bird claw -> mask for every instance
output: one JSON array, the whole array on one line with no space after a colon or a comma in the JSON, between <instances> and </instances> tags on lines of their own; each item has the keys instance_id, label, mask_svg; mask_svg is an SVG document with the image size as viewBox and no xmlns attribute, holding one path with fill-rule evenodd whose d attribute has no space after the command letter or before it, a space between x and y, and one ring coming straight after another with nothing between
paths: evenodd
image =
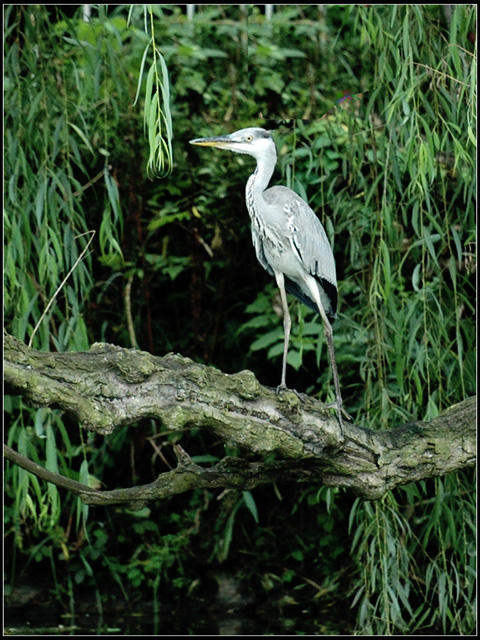
<instances>
[{"instance_id":1,"label":"bird claw","mask_svg":"<svg viewBox=\"0 0 480 640\"><path fill-rule=\"evenodd\" d=\"M343 408L342 403L340 403L336 401L327 405L326 404L326 408L331 409L336 409L339 414L339 418L342 413L343 415L347 420L353 421L353 417Z\"/></svg>"},{"instance_id":2,"label":"bird claw","mask_svg":"<svg viewBox=\"0 0 480 640\"><path fill-rule=\"evenodd\" d=\"M296 389L291 389L286 386L287 385L281 384L276 387L276 388L275 392L277 396L283 391L287 391L295 394L299 400L303 403L304 399L302 398L302 394L295 390Z\"/></svg>"}]
</instances>

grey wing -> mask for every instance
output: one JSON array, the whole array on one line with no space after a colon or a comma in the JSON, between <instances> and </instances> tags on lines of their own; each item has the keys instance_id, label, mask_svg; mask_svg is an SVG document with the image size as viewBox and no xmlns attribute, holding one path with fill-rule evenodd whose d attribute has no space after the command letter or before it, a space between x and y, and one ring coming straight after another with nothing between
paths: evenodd
<instances>
[{"instance_id":1,"label":"grey wing","mask_svg":"<svg viewBox=\"0 0 480 640\"><path fill-rule=\"evenodd\" d=\"M284 209L287 216L291 234L292 244L305 266L311 274L325 279L336 286L336 273L333 252L324 228L320 221L310 207L303 200L297 199L285 205Z\"/></svg>"},{"instance_id":2,"label":"grey wing","mask_svg":"<svg viewBox=\"0 0 480 640\"><path fill-rule=\"evenodd\" d=\"M333 252L324 228L320 221L306 202L290 189L278 186L267 190L263 196L272 204L281 204L286 217L287 231L292 249L309 274L315 277L326 295L330 304L325 304L324 295L322 297L327 315L335 317L337 302L337 284L335 264ZM296 296L295 291L290 291Z\"/></svg>"}]
</instances>

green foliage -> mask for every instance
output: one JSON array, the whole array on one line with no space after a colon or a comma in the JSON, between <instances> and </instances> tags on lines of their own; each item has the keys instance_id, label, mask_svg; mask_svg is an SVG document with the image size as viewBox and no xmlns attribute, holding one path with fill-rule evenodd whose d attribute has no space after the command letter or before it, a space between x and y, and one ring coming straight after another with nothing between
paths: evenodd
<instances>
[{"instance_id":1,"label":"green foliage","mask_svg":"<svg viewBox=\"0 0 480 640\"><path fill-rule=\"evenodd\" d=\"M94 341L104 340L161 354L174 350L232 373L249 367L263 384L278 385L283 338L274 284L256 263L244 200L245 182L254 165L249 158L189 147L187 140L259 124L274 129L280 158L275 178L306 198L325 226L336 257L340 307L334 330L344 401L357 424L387 428L415 419L428 419L475 392L475 238L476 52L469 35L475 32L476 6L406 5L276 5L272 21L266 21L261 6L199 4L193 21L176 5L97 6L89 23L49 5L8 5L5 10L5 188L5 327L40 350L84 350ZM25 565L48 568L57 598L72 603L81 587L94 589L98 607L114 585L114 597L186 597L208 590L204 569L228 568L241 582L284 607L312 608L325 601L344 621L347 592L352 606L350 628L364 634L471 633L474 626L474 492L469 474L428 481L393 492L378 504L360 503L342 492L314 487L260 487L253 492L194 493L139 513L111 510L88 520L88 508L16 467L7 466L5 524L12 582ZM204 433L167 434L159 424L143 423L105 439L82 435L59 411L27 409L17 398L6 398L7 443L36 462L92 485L122 486L150 481L174 462L169 446L180 438L185 449L205 465L225 453ZM329 401L333 393L320 324L314 313L294 301L288 380L291 386ZM352 95L322 117L345 94ZM172 170L167 179L148 179Z\"/></svg>"},{"instance_id":2,"label":"green foliage","mask_svg":"<svg viewBox=\"0 0 480 640\"><path fill-rule=\"evenodd\" d=\"M326 10L323 5L277 5L272 21L266 21L260 7L254 7L248 19L249 48L249 77L259 112L270 118L302 118L321 117L345 91L355 94L370 87L370 67L372 63L372 54L365 49L361 59L358 52L361 45L358 32L352 29L352 23L345 8L333 5ZM360 65L362 60L366 61L365 67Z\"/></svg>"},{"instance_id":3,"label":"green foliage","mask_svg":"<svg viewBox=\"0 0 480 640\"><path fill-rule=\"evenodd\" d=\"M470 480L458 475L415 484L388 496L380 503L357 502L351 510L349 527L353 537L353 552L357 559L359 578L356 583L352 606L359 606L358 628L362 634L369 635L373 632L384 635L403 633L414 634L418 629L440 628L445 635L453 629L468 631L476 625L473 594L475 578L475 556L473 539L475 528L475 502L463 494ZM461 517L455 517L454 513L460 500L463 506Z\"/></svg>"},{"instance_id":4,"label":"green foliage","mask_svg":"<svg viewBox=\"0 0 480 640\"><path fill-rule=\"evenodd\" d=\"M147 165L147 171L151 177L162 177L171 172L173 159L171 142L173 134L169 100L169 82L167 68L163 57L155 42L155 23L152 5L144 5L144 12L149 14L151 33L151 39L145 49L142 59L140 74L134 106L137 101L142 81L144 65L151 46L153 53L153 61L147 76L145 93L144 116L144 127L148 133L148 137L150 153ZM131 6L130 15L133 11L134 5ZM154 85L156 90L152 93Z\"/></svg>"},{"instance_id":5,"label":"green foliage","mask_svg":"<svg viewBox=\"0 0 480 640\"><path fill-rule=\"evenodd\" d=\"M43 320L32 346L44 349L85 349L88 344L84 315L84 305L92 286L92 259L88 254L78 261L90 240L86 194L94 181L104 178L107 188L101 194L97 209L103 220L99 233L102 254L121 253L116 237L121 223L118 195L108 171L107 118L111 119L112 111L110 97L114 89L112 79L102 84L102 67L108 55L113 55L112 42L99 23L96 37L105 46L98 55L90 42L67 38L64 55L59 56L62 29L61 22L52 30L46 8L36 11L10 6L5 14L9 45L5 58L5 70L8 80L5 91L5 124L7 135L5 162L5 315L7 329L27 342L50 300L56 295L55 302ZM104 133L97 129L103 123ZM99 109L91 108L98 101Z\"/></svg>"}]
</instances>

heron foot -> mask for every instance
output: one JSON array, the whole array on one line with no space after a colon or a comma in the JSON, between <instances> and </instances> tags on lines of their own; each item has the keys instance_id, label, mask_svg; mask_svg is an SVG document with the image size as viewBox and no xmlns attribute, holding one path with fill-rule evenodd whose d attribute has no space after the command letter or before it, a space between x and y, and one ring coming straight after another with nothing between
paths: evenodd
<instances>
[{"instance_id":1,"label":"heron foot","mask_svg":"<svg viewBox=\"0 0 480 640\"><path fill-rule=\"evenodd\" d=\"M340 423L341 421L340 415L343 414L344 417L348 420L353 421L353 417L343 408L343 402L339 402L337 401L326 405L326 408L331 409L336 409L339 415Z\"/></svg>"},{"instance_id":2,"label":"heron foot","mask_svg":"<svg viewBox=\"0 0 480 640\"><path fill-rule=\"evenodd\" d=\"M277 396L282 392L287 391L295 394L299 400L304 404L304 400L301 393L293 389L288 388L285 384L281 384L276 387L276 388L275 392Z\"/></svg>"}]
</instances>

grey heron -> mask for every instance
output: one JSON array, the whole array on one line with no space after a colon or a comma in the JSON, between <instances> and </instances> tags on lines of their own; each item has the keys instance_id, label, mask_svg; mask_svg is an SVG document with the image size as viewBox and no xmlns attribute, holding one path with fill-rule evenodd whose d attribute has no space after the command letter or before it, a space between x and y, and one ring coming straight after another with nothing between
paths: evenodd
<instances>
[{"instance_id":1,"label":"grey heron","mask_svg":"<svg viewBox=\"0 0 480 640\"><path fill-rule=\"evenodd\" d=\"M269 274L275 277L280 293L283 310L284 334L284 346L280 389L286 389L286 368L291 322L286 295L287 291L321 315L324 325L324 333L327 345L333 377L336 402L328 406L337 409L340 426L342 425L341 413L350 418L344 410L336 363L331 322L336 317L337 301L337 283L334 256L324 228L314 212L304 200L292 190L284 186L275 186L267 188L277 161L276 145L270 132L262 128L253 127L239 130L228 135L190 140L193 145L208 146L253 156L257 162L256 171L249 177L246 187L246 202L251 221L252 239L258 261Z\"/></svg>"}]
</instances>

